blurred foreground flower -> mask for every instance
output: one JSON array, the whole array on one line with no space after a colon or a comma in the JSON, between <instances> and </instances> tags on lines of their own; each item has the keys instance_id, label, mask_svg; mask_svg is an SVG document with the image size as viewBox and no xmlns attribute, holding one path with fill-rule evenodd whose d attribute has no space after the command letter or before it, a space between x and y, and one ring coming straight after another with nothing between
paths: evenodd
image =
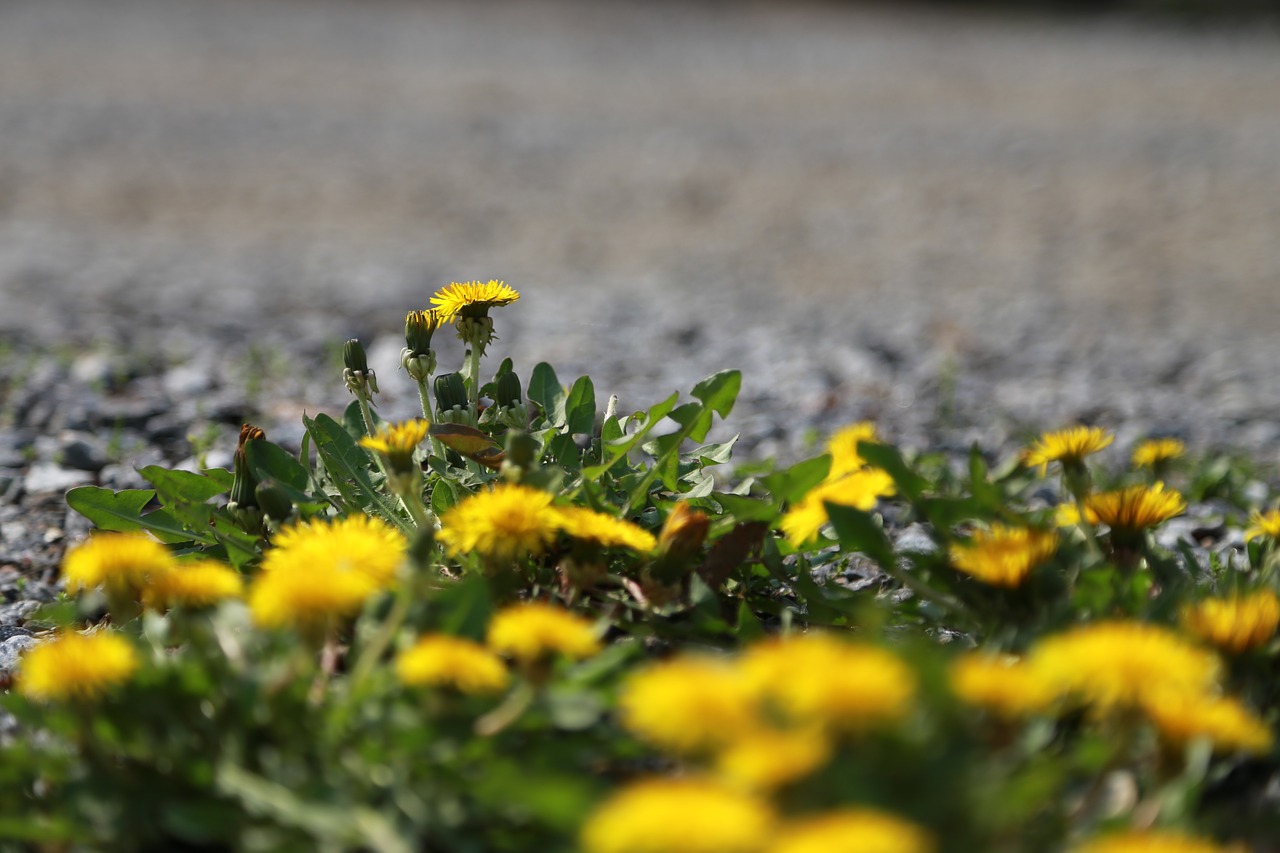
<instances>
[{"instance_id":1,"label":"blurred foreground flower","mask_svg":"<svg viewBox=\"0 0 1280 853\"><path fill-rule=\"evenodd\" d=\"M1131 457L1131 461L1134 467L1146 467L1155 468L1164 463L1183 456L1185 452L1185 444L1179 440L1171 438L1145 440L1135 448Z\"/></svg>"},{"instance_id":2,"label":"blurred foreground flower","mask_svg":"<svg viewBox=\"0 0 1280 853\"><path fill-rule=\"evenodd\" d=\"M226 565L214 560L196 560L176 564L173 568L155 576L144 590L142 599L145 606L153 609L162 610L174 607L207 607L226 599L242 597L243 593L243 583L239 573Z\"/></svg>"},{"instance_id":3,"label":"blurred foreground flower","mask_svg":"<svg viewBox=\"0 0 1280 853\"><path fill-rule=\"evenodd\" d=\"M1229 653L1238 654L1260 647L1274 636L1280 623L1280 599L1273 591L1262 589L1245 595L1234 595L1228 598L1209 598L1188 606L1182 613L1182 622L1192 633Z\"/></svg>"},{"instance_id":4,"label":"blurred foreground flower","mask_svg":"<svg viewBox=\"0 0 1280 853\"><path fill-rule=\"evenodd\" d=\"M705 656L684 655L646 667L631 675L624 684L618 703L621 725L648 743L678 755L704 752L743 738L764 724L755 707L759 693L733 662Z\"/></svg>"},{"instance_id":5,"label":"blurred foreground flower","mask_svg":"<svg viewBox=\"0 0 1280 853\"><path fill-rule=\"evenodd\" d=\"M769 837L774 823L774 814L767 802L752 795L736 792L703 780L692 778L676 780L655 779L638 782L624 788L607 800L587 819L580 835L585 853L754 853L761 850Z\"/></svg>"},{"instance_id":6,"label":"blurred foreground flower","mask_svg":"<svg viewBox=\"0 0 1280 853\"><path fill-rule=\"evenodd\" d=\"M953 693L965 703L985 708L1004 718L1020 718L1046 711L1052 707L1057 697L1050 685L1026 664L1008 656L995 656L975 651L960 657L950 666L949 679Z\"/></svg>"},{"instance_id":7,"label":"blurred foreground flower","mask_svg":"<svg viewBox=\"0 0 1280 853\"><path fill-rule=\"evenodd\" d=\"M109 690L129 680L139 665L137 654L132 645L120 636L103 631L92 635L84 635L73 632L64 633L33 648L24 655L18 679L18 691L27 698L42 702L77 701L94 701Z\"/></svg>"},{"instance_id":8,"label":"blurred foreground flower","mask_svg":"<svg viewBox=\"0 0 1280 853\"><path fill-rule=\"evenodd\" d=\"M1051 558L1057 549L1059 538L1055 532L1008 526L996 523L988 530L976 530L968 542L952 546L949 551L950 561L954 568L988 584L1011 588L1019 586L1031 571Z\"/></svg>"},{"instance_id":9,"label":"blurred foreground flower","mask_svg":"<svg viewBox=\"0 0 1280 853\"><path fill-rule=\"evenodd\" d=\"M1152 831L1122 833L1093 840L1075 849L1072 853L1247 853L1243 845L1221 845L1210 840L1170 831Z\"/></svg>"},{"instance_id":10,"label":"blurred foreground flower","mask_svg":"<svg viewBox=\"0 0 1280 853\"><path fill-rule=\"evenodd\" d=\"M62 568L69 592L102 587L113 593L140 595L153 578L167 573L175 564L174 558L162 544L143 533L116 533L107 532L96 534L86 542L71 550L65 557Z\"/></svg>"},{"instance_id":11,"label":"blurred foreground flower","mask_svg":"<svg viewBox=\"0 0 1280 853\"><path fill-rule=\"evenodd\" d=\"M1084 498L1085 516L1092 524L1107 524L1115 532L1132 535L1157 526L1167 520L1183 513L1188 507L1181 494L1173 490L1166 490L1164 483L1157 482L1150 486L1137 485L1118 490L1091 494Z\"/></svg>"},{"instance_id":12,"label":"blurred foreground flower","mask_svg":"<svg viewBox=\"0 0 1280 853\"><path fill-rule=\"evenodd\" d=\"M460 637L441 634L422 636L412 647L401 653L396 662L396 673L402 683L413 686L450 687L467 694L488 694L502 692L509 682L509 674L501 659L485 647Z\"/></svg>"},{"instance_id":13,"label":"blurred foreground flower","mask_svg":"<svg viewBox=\"0 0 1280 853\"><path fill-rule=\"evenodd\" d=\"M860 422L840 429L832 435L827 444L826 450L832 457L832 463L826 479L835 480L845 475L865 468L867 463L858 453L857 446L859 442L878 442L879 438L876 428L871 422Z\"/></svg>"},{"instance_id":14,"label":"blurred foreground flower","mask_svg":"<svg viewBox=\"0 0 1280 853\"><path fill-rule=\"evenodd\" d=\"M1271 539L1280 539L1280 510L1274 509L1263 513L1254 510L1250 517L1250 525L1244 532L1246 541L1259 537L1267 537Z\"/></svg>"},{"instance_id":15,"label":"blurred foreground flower","mask_svg":"<svg viewBox=\"0 0 1280 853\"><path fill-rule=\"evenodd\" d=\"M850 808L823 814L785 824L767 849L768 853L836 853L840 851L855 851L859 853L928 853L935 849L934 841L926 831L903 819L886 813L868 809Z\"/></svg>"},{"instance_id":16,"label":"blurred foreground flower","mask_svg":"<svg viewBox=\"0 0 1280 853\"><path fill-rule=\"evenodd\" d=\"M1022 453L1022 462L1028 466L1039 466L1041 475L1047 474L1048 466L1053 462L1060 462L1065 469L1080 467L1085 457L1103 450L1114 441L1114 435L1099 427L1079 426L1063 430L1045 433Z\"/></svg>"},{"instance_id":17,"label":"blurred foreground flower","mask_svg":"<svg viewBox=\"0 0 1280 853\"><path fill-rule=\"evenodd\" d=\"M1154 691L1143 700L1143 709L1163 738L1179 746L1198 739L1206 740L1220 751L1236 751L1263 755L1271 750L1274 740L1271 729L1258 717L1234 699L1215 697L1189 697L1182 693Z\"/></svg>"},{"instance_id":18,"label":"blurred foreground flower","mask_svg":"<svg viewBox=\"0 0 1280 853\"><path fill-rule=\"evenodd\" d=\"M813 539L828 519L825 503L832 503L856 508L863 511L872 511L880 498L891 496L895 493L895 487L889 474L879 469L864 469L824 483L811 490L783 516L780 526L790 544L798 549Z\"/></svg>"},{"instance_id":19,"label":"blurred foreground flower","mask_svg":"<svg viewBox=\"0 0 1280 853\"><path fill-rule=\"evenodd\" d=\"M653 534L626 520L585 508L576 506L556 509L556 520L559 527L574 539L590 542L605 548L624 548L640 553L652 551L657 541Z\"/></svg>"},{"instance_id":20,"label":"blurred foreground flower","mask_svg":"<svg viewBox=\"0 0 1280 853\"><path fill-rule=\"evenodd\" d=\"M487 645L496 652L510 656L522 664L529 665L550 657L558 655L573 659L582 659L600 652L601 644L593 623L561 607L539 602L529 602L509 607L495 614L490 623L487 638Z\"/></svg>"}]
</instances>

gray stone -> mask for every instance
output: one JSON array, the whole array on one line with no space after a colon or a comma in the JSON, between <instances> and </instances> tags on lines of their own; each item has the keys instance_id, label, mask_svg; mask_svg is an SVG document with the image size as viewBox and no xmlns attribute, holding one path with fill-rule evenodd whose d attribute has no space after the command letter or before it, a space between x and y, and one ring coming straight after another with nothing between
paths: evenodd
<instances>
[{"instance_id":1,"label":"gray stone","mask_svg":"<svg viewBox=\"0 0 1280 853\"><path fill-rule=\"evenodd\" d=\"M96 436L90 433L80 433L70 432L64 434L58 456L63 466L82 471L97 472L107 465L109 460L104 443Z\"/></svg>"},{"instance_id":2,"label":"gray stone","mask_svg":"<svg viewBox=\"0 0 1280 853\"><path fill-rule=\"evenodd\" d=\"M23 652L39 644L40 640L27 634L17 634L0 642L0 675L10 675L18 669Z\"/></svg>"},{"instance_id":3,"label":"gray stone","mask_svg":"<svg viewBox=\"0 0 1280 853\"><path fill-rule=\"evenodd\" d=\"M76 486L85 484L93 479L89 472L66 468L54 463L37 463L28 470L23 483L25 490L32 493L48 493L65 491Z\"/></svg>"}]
</instances>

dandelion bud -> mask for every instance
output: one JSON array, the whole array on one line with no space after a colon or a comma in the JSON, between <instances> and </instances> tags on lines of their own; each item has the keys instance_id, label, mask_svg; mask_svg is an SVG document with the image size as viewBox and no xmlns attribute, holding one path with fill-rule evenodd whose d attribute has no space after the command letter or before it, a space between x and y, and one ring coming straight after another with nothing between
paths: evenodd
<instances>
[{"instance_id":1,"label":"dandelion bud","mask_svg":"<svg viewBox=\"0 0 1280 853\"><path fill-rule=\"evenodd\" d=\"M282 521L292 517L294 510L294 506L281 484L274 480L267 480L258 484L254 491L256 503L266 516L276 521Z\"/></svg>"},{"instance_id":2,"label":"dandelion bud","mask_svg":"<svg viewBox=\"0 0 1280 853\"><path fill-rule=\"evenodd\" d=\"M495 401L498 407L511 407L522 402L521 389L521 383L517 374L506 372L495 377Z\"/></svg>"},{"instance_id":3,"label":"dandelion bud","mask_svg":"<svg viewBox=\"0 0 1280 853\"><path fill-rule=\"evenodd\" d=\"M265 440L265 432L260 428L246 423L242 425L234 458L234 477L229 497L229 504L241 507L257 507L254 495L255 489L258 484L247 462L246 446L250 441Z\"/></svg>"},{"instance_id":4,"label":"dandelion bud","mask_svg":"<svg viewBox=\"0 0 1280 853\"><path fill-rule=\"evenodd\" d=\"M437 421L443 423L461 423L474 426L474 419L468 399L464 379L460 373L450 373L437 376L434 381L434 387L437 410Z\"/></svg>"},{"instance_id":5,"label":"dandelion bud","mask_svg":"<svg viewBox=\"0 0 1280 853\"><path fill-rule=\"evenodd\" d=\"M355 373L368 373L367 359L365 351L359 340L353 338L345 342L343 353L344 365L346 369Z\"/></svg>"},{"instance_id":6,"label":"dandelion bud","mask_svg":"<svg viewBox=\"0 0 1280 853\"><path fill-rule=\"evenodd\" d=\"M431 351L431 345L434 332L439 326L438 314L433 310L428 309L424 311L411 311L406 315L405 326L405 333L406 347L415 357L425 355Z\"/></svg>"},{"instance_id":7,"label":"dandelion bud","mask_svg":"<svg viewBox=\"0 0 1280 853\"><path fill-rule=\"evenodd\" d=\"M423 382L435 372L437 363L434 351L430 350L421 355L414 355L412 351L406 347L401 351L401 365L415 382Z\"/></svg>"},{"instance_id":8,"label":"dandelion bud","mask_svg":"<svg viewBox=\"0 0 1280 853\"><path fill-rule=\"evenodd\" d=\"M371 393L378 393L376 375L368 366L364 348L357 339L350 339L345 343L343 352L344 366L343 376L346 386L351 393L366 397Z\"/></svg>"}]
</instances>

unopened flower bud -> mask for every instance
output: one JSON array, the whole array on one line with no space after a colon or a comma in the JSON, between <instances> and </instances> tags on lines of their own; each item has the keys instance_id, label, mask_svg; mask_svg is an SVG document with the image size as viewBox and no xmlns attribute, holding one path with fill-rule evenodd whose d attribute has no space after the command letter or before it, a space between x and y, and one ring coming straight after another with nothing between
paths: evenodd
<instances>
[{"instance_id":1,"label":"unopened flower bud","mask_svg":"<svg viewBox=\"0 0 1280 853\"><path fill-rule=\"evenodd\" d=\"M234 458L234 477L229 496L229 503L244 507L253 507L257 505L254 495L257 482L247 462L246 446L250 441L265 440L265 432L260 428L246 423L242 425Z\"/></svg>"},{"instance_id":2,"label":"unopened flower bud","mask_svg":"<svg viewBox=\"0 0 1280 853\"><path fill-rule=\"evenodd\" d=\"M293 502L287 495L280 483L274 480L267 480L258 484L254 492L256 503L266 516L276 521L282 521L292 517L294 510Z\"/></svg>"},{"instance_id":3,"label":"unopened flower bud","mask_svg":"<svg viewBox=\"0 0 1280 853\"><path fill-rule=\"evenodd\" d=\"M439 315L433 310L428 309L424 311L411 311L406 315L405 326L405 333L406 347L414 357L425 355L430 352L433 334L439 326Z\"/></svg>"},{"instance_id":4,"label":"unopened flower bud","mask_svg":"<svg viewBox=\"0 0 1280 853\"><path fill-rule=\"evenodd\" d=\"M437 409L442 416L446 413L458 408L466 410L469 406L464 380L460 373L449 373L437 376L434 381L434 387Z\"/></svg>"},{"instance_id":5,"label":"unopened flower bud","mask_svg":"<svg viewBox=\"0 0 1280 853\"><path fill-rule=\"evenodd\" d=\"M518 376L511 372L504 372L495 377L495 402L498 407L508 407L518 404L522 401L521 384Z\"/></svg>"},{"instance_id":6,"label":"unopened flower bud","mask_svg":"<svg viewBox=\"0 0 1280 853\"><path fill-rule=\"evenodd\" d=\"M366 354L363 347L357 339L350 339L345 343L343 353L344 365L343 378L348 390L359 396L366 397L372 393L378 393L376 373L368 367Z\"/></svg>"}]
</instances>

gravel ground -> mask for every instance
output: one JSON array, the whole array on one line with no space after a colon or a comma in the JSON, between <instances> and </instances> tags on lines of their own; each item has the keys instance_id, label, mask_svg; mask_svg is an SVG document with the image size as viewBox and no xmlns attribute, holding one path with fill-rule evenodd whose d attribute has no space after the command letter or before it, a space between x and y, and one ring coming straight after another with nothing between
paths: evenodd
<instances>
[{"instance_id":1,"label":"gravel ground","mask_svg":"<svg viewBox=\"0 0 1280 853\"><path fill-rule=\"evenodd\" d=\"M1121 448L1152 432L1179 434L1198 450L1236 446L1273 465L1280 440L1280 341L1272 333L1280 308L1280 35L1244 29L1194 32L1119 20L964 16L923 8L764 2L439 2L319 0L10 0L0 6L0 590L0 626L19 626L49 587L61 550L86 531L59 501L73 483L140 486L134 468L155 462L194 465L193 435L211 464L225 464L241 421L263 422L273 439L296 440L300 413L343 406L334 348L346 336L362 337L384 382L384 415L410 415L417 398L395 365L402 314L449 280L502 277L525 294L500 316L495 357L551 361L565 381L585 371L627 408L645 406L726 366L744 369L744 396L728 430L744 433L743 452L794 459L810 433L869 416L900 445L962 448L972 441L1008 454L1034 429L1082 420L1117 429ZM451 342L441 365L460 360Z\"/></svg>"}]
</instances>

